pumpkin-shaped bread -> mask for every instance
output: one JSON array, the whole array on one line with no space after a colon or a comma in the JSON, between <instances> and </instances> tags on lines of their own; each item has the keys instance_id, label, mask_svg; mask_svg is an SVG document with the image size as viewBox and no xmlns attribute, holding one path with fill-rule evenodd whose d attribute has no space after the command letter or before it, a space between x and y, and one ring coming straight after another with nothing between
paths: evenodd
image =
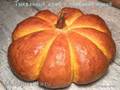
<instances>
[{"instance_id":1,"label":"pumpkin-shaped bread","mask_svg":"<svg viewBox=\"0 0 120 90\"><path fill-rule=\"evenodd\" d=\"M12 70L19 77L24 80L29 81L35 81L35 80L39 81L40 85L42 85L48 88L62 88L68 86L72 83L79 84L87 84L91 82L95 81L105 74L110 63L114 56L116 51L115 44L113 40L110 32L105 22L99 16L91 14L85 14L78 9L65 7L67 8L62 9L58 16L48 10L44 10L40 11L34 16L28 18L23 21L17 25L12 35L13 40L9 48L8 53L9 63Z\"/></svg>"}]
</instances>

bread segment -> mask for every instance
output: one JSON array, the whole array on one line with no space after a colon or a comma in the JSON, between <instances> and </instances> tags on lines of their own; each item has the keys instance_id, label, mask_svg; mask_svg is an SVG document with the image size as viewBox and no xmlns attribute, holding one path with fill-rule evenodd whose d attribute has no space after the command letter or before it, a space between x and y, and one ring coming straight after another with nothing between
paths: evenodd
<instances>
[{"instance_id":1,"label":"bread segment","mask_svg":"<svg viewBox=\"0 0 120 90\"><path fill-rule=\"evenodd\" d=\"M74 60L73 65L74 63L74 68L77 68L75 69L74 69L76 73L74 73L74 79L73 79L74 81L73 82L77 84L87 84L96 80L104 75L107 69L109 63L108 63L107 59L101 51L88 39L87 39L84 37L74 32L70 32L69 35L70 40L74 48L73 47L74 51L75 52L71 52L74 53L74 58L76 58L72 60Z\"/></svg>"},{"instance_id":2,"label":"bread segment","mask_svg":"<svg viewBox=\"0 0 120 90\"><path fill-rule=\"evenodd\" d=\"M50 11L48 10L42 10L38 12L35 16L40 18L41 19L45 20L45 21L50 23L51 25L55 25L57 22L58 16ZM48 18L48 16L49 16L49 17Z\"/></svg>"},{"instance_id":3,"label":"bread segment","mask_svg":"<svg viewBox=\"0 0 120 90\"><path fill-rule=\"evenodd\" d=\"M12 39L15 40L17 39L25 36L32 33L41 31L46 30L52 30L52 26L47 22L44 20L37 17L30 17L26 19L25 20L18 24L14 31L12 35Z\"/></svg>"},{"instance_id":4,"label":"bread segment","mask_svg":"<svg viewBox=\"0 0 120 90\"><path fill-rule=\"evenodd\" d=\"M75 28L92 28L98 31L99 31L109 34L107 35L111 35L111 34L106 24L99 16L91 14L87 14L85 15L79 16L72 24L70 28L72 29Z\"/></svg>"},{"instance_id":5,"label":"bread segment","mask_svg":"<svg viewBox=\"0 0 120 90\"><path fill-rule=\"evenodd\" d=\"M9 58L9 62L12 69L17 75L18 76L23 79L25 80L32 81L37 79L41 69L42 65L43 64L45 60L45 56L47 55L47 51L48 51L51 44L55 37L53 32L45 31L41 32L37 32L36 34L36 32L29 35L16 40L17 41L15 41L10 45L9 50L8 56ZM46 33L46 37L45 35Z\"/></svg>"},{"instance_id":6,"label":"bread segment","mask_svg":"<svg viewBox=\"0 0 120 90\"><path fill-rule=\"evenodd\" d=\"M80 16L84 15L83 12L78 9L73 8L69 8L65 7L67 8L63 8L60 12L59 14L63 13L64 15L66 25L69 26Z\"/></svg>"},{"instance_id":7,"label":"bread segment","mask_svg":"<svg viewBox=\"0 0 120 90\"><path fill-rule=\"evenodd\" d=\"M99 48L103 53L105 55L109 62L111 62L111 61L114 56L116 50L115 49L115 44L112 38L110 38L112 37L107 34L93 29L89 28L82 28L84 29L80 29L72 30L79 34L83 36L88 39L98 47L96 48Z\"/></svg>"},{"instance_id":8,"label":"bread segment","mask_svg":"<svg viewBox=\"0 0 120 90\"><path fill-rule=\"evenodd\" d=\"M70 53L67 40L65 35L63 34L58 35L57 37L52 44L52 46L50 48L48 53L44 64L41 70L39 77L39 79L38 79L41 85L45 86L49 88L57 88L61 87L62 88L70 85L71 83L71 66L70 57Z\"/></svg>"}]
</instances>

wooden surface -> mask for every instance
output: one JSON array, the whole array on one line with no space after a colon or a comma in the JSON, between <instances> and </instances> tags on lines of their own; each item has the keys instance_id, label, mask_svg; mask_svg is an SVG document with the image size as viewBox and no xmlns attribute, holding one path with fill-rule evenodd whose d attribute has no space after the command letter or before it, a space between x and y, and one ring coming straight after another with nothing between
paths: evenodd
<instances>
[{"instance_id":1,"label":"wooden surface","mask_svg":"<svg viewBox=\"0 0 120 90\"><path fill-rule=\"evenodd\" d=\"M11 34L15 27L17 23L18 23L26 18L35 14L38 10L45 9L49 9L56 13L63 7L69 6L70 7L75 7L80 9L86 13L91 13L96 14L100 16L105 20L109 27L111 31L117 47L117 51L116 56L113 63L110 66L106 75L96 82L93 83L85 86L79 85L81 86L77 86L73 84L69 87L64 89L65 90L120 90L120 10L116 8L109 6L95 6L97 5L91 6L81 6L80 1L80 0L66 0L63 4L63 0L55 0L53 3L52 0L47 0L44 2L43 2L40 0L35 0L37 1L31 0L25 0L35 4L36 2L41 4L41 6L34 6L28 7L26 6L22 7L16 6L15 1L17 0L0 0L0 82L2 82L7 89L8 90L48 90L44 88L39 86L38 83L39 82L25 82L20 80L15 76L14 76L9 67L8 62L7 55L7 51L8 47L11 42ZM102 4L101 3L96 1L97 0L92 0L98 4ZM3 89L0 88L0 89L1 90ZM74 2L76 1L76 3ZM1 87L1 83L0 86Z\"/></svg>"}]
</instances>

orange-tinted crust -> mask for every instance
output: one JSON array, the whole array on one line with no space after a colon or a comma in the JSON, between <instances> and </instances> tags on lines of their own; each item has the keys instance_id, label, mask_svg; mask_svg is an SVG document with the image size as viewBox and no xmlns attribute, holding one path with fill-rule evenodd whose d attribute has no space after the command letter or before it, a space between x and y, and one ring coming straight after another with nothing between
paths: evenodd
<instances>
[{"instance_id":1,"label":"orange-tinted crust","mask_svg":"<svg viewBox=\"0 0 120 90\"><path fill-rule=\"evenodd\" d=\"M39 58L45 47L48 42L55 34L53 32L47 31L42 32L44 31L41 32L33 33L19 39L15 41L10 45L9 50L8 57L9 55L9 61L12 68L13 66L13 69L16 73L20 75L20 77L26 80L36 80L39 74L39 64L41 63L37 63L41 61L40 60Z\"/></svg>"},{"instance_id":2,"label":"orange-tinted crust","mask_svg":"<svg viewBox=\"0 0 120 90\"><path fill-rule=\"evenodd\" d=\"M71 82L71 68L69 47L67 41L66 37L64 35L60 34L55 40L50 48L47 56L43 67L42 68L39 78L40 83L42 83L42 84L47 86L48 87L53 87L55 88L68 86Z\"/></svg>"},{"instance_id":3,"label":"orange-tinted crust","mask_svg":"<svg viewBox=\"0 0 120 90\"><path fill-rule=\"evenodd\" d=\"M99 16L90 14L83 14L79 9L71 8L70 8L66 7L68 8L63 8L59 14L59 16L57 15L48 10L44 10L39 12L34 16L30 17L18 24L13 33L12 36L13 41L9 47L8 52L9 63L11 67L11 68L14 72L18 76L24 80L31 81L38 80L40 84L46 87L51 88L62 88L70 85L72 82L78 84L87 84L91 82L95 81L104 75L107 70L109 64L112 60L115 55L116 49L115 44L112 38L112 36L105 22ZM61 18L65 20L63 29L57 28L56 28L57 20ZM61 12L62 13L64 17L60 16Z\"/></svg>"},{"instance_id":4,"label":"orange-tinted crust","mask_svg":"<svg viewBox=\"0 0 120 90\"><path fill-rule=\"evenodd\" d=\"M89 40L82 36L76 33L72 32L69 34L69 38L73 47L76 59L75 59L77 63L76 68L75 66L76 70L76 74L74 75L74 79L73 81L78 84L86 84L91 82L97 79L102 75L103 75L104 71L106 71L106 70L108 66L108 62L106 58L102 52Z\"/></svg>"}]
</instances>

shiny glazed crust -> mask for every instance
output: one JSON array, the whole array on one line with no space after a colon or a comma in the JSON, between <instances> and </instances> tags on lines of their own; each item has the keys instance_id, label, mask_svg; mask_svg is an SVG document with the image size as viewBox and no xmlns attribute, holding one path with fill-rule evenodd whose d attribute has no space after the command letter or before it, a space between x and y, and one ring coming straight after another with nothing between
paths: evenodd
<instances>
[{"instance_id":1,"label":"shiny glazed crust","mask_svg":"<svg viewBox=\"0 0 120 90\"><path fill-rule=\"evenodd\" d=\"M42 85L49 88L62 88L70 85L72 82L78 84L87 84L91 82L95 81L105 74L107 70L109 64L113 58L115 54L116 50L115 44L113 40L110 32L105 22L99 16L90 14L84 14L78 9L73 8L69 8L65 7L67 8L63 8L59 14L63 13L64 15L64 26L62 29L58 28L56 28L56 24L60 16L55 15L55 14L48 10L44 10L39 12L34 16L28 18L18 24L13 33L12 36L13 41L9 47L8 52L9 63L11 68L17 76L24 80L31 81L38 80L41 86Z\"/></svg>"}]
</instances>

